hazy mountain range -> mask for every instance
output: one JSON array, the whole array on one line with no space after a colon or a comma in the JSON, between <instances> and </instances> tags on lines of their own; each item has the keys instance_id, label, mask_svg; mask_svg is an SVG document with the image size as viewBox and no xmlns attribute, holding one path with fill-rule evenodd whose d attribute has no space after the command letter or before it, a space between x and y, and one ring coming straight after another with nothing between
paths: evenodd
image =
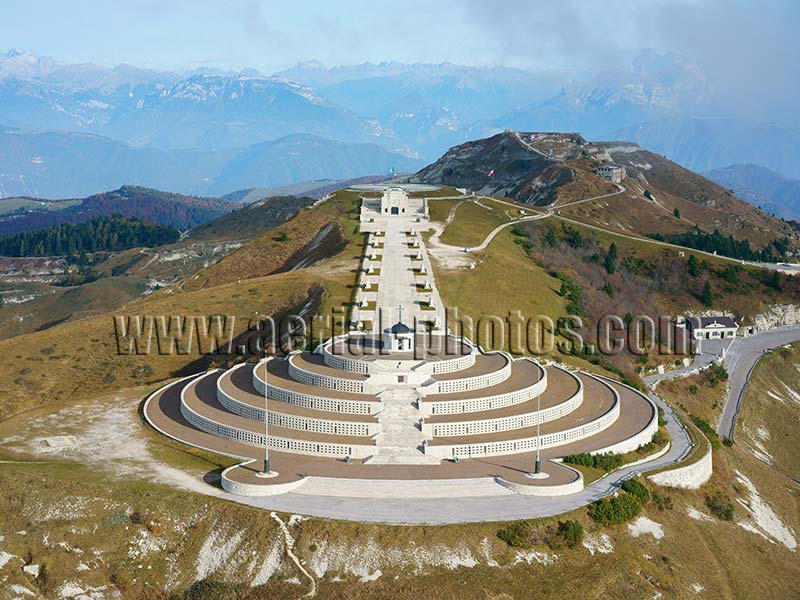
<instances>
[{"instance_id":1,"label":"hazy mountain range","mask_svg":"<svg viewBox=\"0 0 800 600\"><path fill-rule=\"evenodd\" d=\"M706 170L738 163L758 163L790 177L800 177L800 156L794 151L800 138L796 129L727 115L714 84L694 62L680 56L645 50L628 66L588 74L440 64L368 63L327 68L312 60L268 77L251 69L237 73L204 68L186 72L155 71L124 65L111 68L90 64L68 64L29 52L13 50L0 57L0 138L10 145L0 149L0 195L32 194L61 197L87 194L131 183L190 193L225 193L243 187L268 187L317 178L341 178L380 174L390 169L415 170L441 156L449 147L508 129L528 131L576 131L589 140L617 139L636 142L691 168Z\"/></svg>"},{"instance_id":2,"label":"hazy mountain range","mask_svg":"<svg viewBox=\"0 0 800 600\"><path fill-rule=\"evenodd\" d=\"M93 134L48 132L30 133L0 127L0 198L23 195L47 198L77 197L116 188L128 183L188 194L220 195L247 187L281 186L307 180L353 178L368 174L385 174L392 168L399 172L415 171L425 165L423 161L392 152L376 144L339 142L303 134L292 135L239 149L196 148L192 149L164 149L137 146Z\"/></svg>"},{"instance_id":3,"label":"hazy mountain range","mask_svg":"<svg viewBox=\"0 0 800 600\"><path fill-rule=\"evenodd\" d=\"M738 164L702 173L708 178L723 186L733 190L740 197L760 207L764 210L787 219L800 220L800 179L787 179L777 172L767 168L752 164Z\"/></svg>"}]
</instances>

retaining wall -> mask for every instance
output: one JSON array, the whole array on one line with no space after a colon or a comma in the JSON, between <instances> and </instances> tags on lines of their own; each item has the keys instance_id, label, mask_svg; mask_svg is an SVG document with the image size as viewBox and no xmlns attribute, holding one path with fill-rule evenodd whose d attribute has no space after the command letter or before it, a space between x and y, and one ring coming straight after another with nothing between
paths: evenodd
<instances>
[{"instance_id":1,"label":"retaining wall","mask_svg":"<svg viewBox=\"0 0 800 600\"><path fill-rule=\"evenodd\" d=\"M712 448L708 444L707 451L702 458L692 464L649 475L648 479L654 483L667 487L671 487L687 489L697 489L709 480L713 472Z\"/></svg>"}]
</instances>

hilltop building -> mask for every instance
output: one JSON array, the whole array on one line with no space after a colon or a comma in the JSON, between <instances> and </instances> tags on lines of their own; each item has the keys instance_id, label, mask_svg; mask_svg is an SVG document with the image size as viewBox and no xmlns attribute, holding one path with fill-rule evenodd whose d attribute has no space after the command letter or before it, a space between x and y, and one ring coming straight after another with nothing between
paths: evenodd
<instances>
[{"instance_id":1,"label":"hilltop building","mask_svg":"<svg viewBox=\"0 0 800 600\"><path fill-rule=\"evenodd\" d=\"M626 170L624 166L613 164L606 165L602 165L594 170L596 173L605 179L614 183L620 183L626 176Z\"/></svg>"},{"instance_id":2,"label":"hilltop building","mask_svg":"<svg viewBox=\"0 0 800 600\"><path fill-rule=\"evenodd\" d=\"M410 184L397 184L399 185L385 186L369 185L359 186L358 190L368 192L380 192L381 196L364 195L361 199L360 219L362 223L383 223L387 220L409 218L414 221L420 222L428 219L428 212L427 199L418 195L409 195L421 188L423 192L427 187Z\"/></svg>"},{"instance_id":3,"label":"hilltop building","mask_svg":"<svg viewBox=\"0 0 800 600\"><path fill-rule=\"evenodd\" d=\"M738 326L733 317L727 316L711 316L707 317L686 317L686 329L694 340L710 339L726 339L735 337L738 330Z\"/></svg>"},{"instance_id":4,"label":"hilltop building","mask_svg":"<svg viewBox=\"0 0 800 600\"><path fill-rule=\"evenodd\" d=\"M415 337L415 330L399 321L396 324L388 328L384 329L383 340L383 347L395 351L403 352L412 350L414 345Z\"/></svg>"},{"instance_id":5,"label":"hilltop building","mask_svg":"<svg viewBox=\"0 0 800 600\"><path fill-rule=\"evenodd\" d=\"M399 187L389 187L384 190L381 200L380 207L381 214L386 215L405 215L408 208L408 195L406 191Z\"/></svg>"}]
</instances>

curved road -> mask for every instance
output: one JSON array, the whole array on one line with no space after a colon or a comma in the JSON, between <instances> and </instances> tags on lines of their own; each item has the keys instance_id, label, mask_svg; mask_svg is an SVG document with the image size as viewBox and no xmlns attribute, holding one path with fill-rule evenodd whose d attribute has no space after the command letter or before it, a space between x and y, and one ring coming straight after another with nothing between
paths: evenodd
<instances>
[{"instance_id":1,"label":"curved road","mask_svg":"<svg viewBox=\"0 0 800 600\"><path fill-rule=\"evenodd\" d=\"M463 249L469 252L484 250L491 242L501 230L513 225L530 221L538 220L549 217L554 216L554 211L561 208L614 196L625 192L627 188L615 183L619 189L615 192L582 199L555 206L547 207L543 213L526 206L512 203L488 196L483 195L472 197L468 196L464 196L464 202L484 199L492 202L506 205L518 209L533 210L536 214L507 222L498 226L489 233L480 245ZM432 237L438 241L440 236L446 227L454 219L456 210L463 202L451 208L445 224L443 228L437 228ZM462 197L447 197L457 199ZM448 245L441 242L442 245Z\"/></svg>"},{"instance_id":2,"label":"curved road","mask_svg":"<svg viewBox=\"0 0 800 600\"><path fill-rule=\"evenodd\" d=\"M725 366L729 374L729 383L730 389L717 430L719 434L733 439L735 424L741 405L742 399L754 367L762 356L768 351L780 346L800 340L800 325L790 325L769 330L747 337L736 338L726 354L724 361Z\"/></svg>"}]
</instances>

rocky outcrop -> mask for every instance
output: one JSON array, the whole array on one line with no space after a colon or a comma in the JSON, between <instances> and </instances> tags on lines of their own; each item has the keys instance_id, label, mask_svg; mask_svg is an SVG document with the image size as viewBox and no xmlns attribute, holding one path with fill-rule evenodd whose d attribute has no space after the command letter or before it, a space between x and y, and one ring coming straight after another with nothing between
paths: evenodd
<instances>
[{"instance_id":1,"label":"rocky outcrop","mask_svg":"<svg viewBox=\"0 0 800 600\"><path fill-rule=\"evenodd\" d=\"M759 314L755 315L753 322L757 329L761 330L788 325L792 325L800 323L800 306L793 304L779 304L770 306Z\"/></svg>"},{"instance_id":2,"label":"rocky outcrop","mask_svg":"<svg viewBox=\"0 0 800 600\"><path fill-rule=\"evenodd\" d=\"M575 180L575 171L564 163L564 157L573 158L585 141L577 134L548 134L547 139L536 139L534 134L506 132L491 137L454 146L438 160L410 178L410 182L444 185L468 189L482 194L506 196L531 204L546 205L554 202L558 188Z\"/></svg>"}]
</instances>

